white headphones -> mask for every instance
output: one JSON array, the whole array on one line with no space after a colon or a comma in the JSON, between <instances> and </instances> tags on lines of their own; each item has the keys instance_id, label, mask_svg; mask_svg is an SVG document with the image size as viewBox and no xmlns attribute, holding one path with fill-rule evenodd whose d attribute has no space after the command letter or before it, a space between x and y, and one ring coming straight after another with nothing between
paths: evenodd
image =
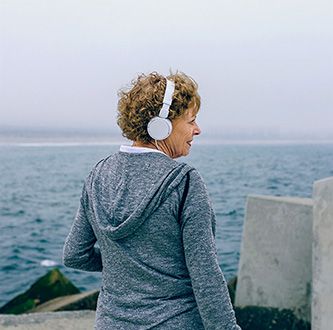
<instances>
[{"instance_id":1,"label":"white headphones","mask_svg":"<svg viewBox=\"0 0 333 330\"><path fill-rule=\"evenodd\" d=\"M168 119L169 111L172 101L173 93L174 95L175 86L174 82L170 81L171 80L166 79L166 87L163 101L163 105L160 111L158 116L152 118L149 122L147 128L148 133L151 138L155 140L163 140L167 138L171 134L172 130L172 122Z\"/></svg>"}]
</instances>

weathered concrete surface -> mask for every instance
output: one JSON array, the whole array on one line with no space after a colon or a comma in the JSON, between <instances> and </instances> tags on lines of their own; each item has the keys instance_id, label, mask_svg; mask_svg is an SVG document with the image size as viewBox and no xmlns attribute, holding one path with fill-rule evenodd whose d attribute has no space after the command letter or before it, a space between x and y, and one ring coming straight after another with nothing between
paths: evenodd
<instances>
[{"instance_id":1,"label":"weathered concrete surface","mask_svg":"<svg viewBox=\"0 0 333 330\"><path fill-rule=\"evenodd\" d=\"M312 243L313 199L303 198L261 196L249 196L247 200L246 213L241 250L235 305L239 307L252 306L271 307L281 309L290 309L299 319L310 322L311 318L311 290L312 268Z\"/></svg>"},{"instance_id":2,"label":"weathered concrete surface","mask_svg":"<svg viewBox=\"0 0 333 330\"><path fill-rule=\"evenodd\" d=\"M313 231L314 235L313 244L313 278L312 287L313 291L312 298L312 330L329 330L333 329L333 176L322 180L316 181L313 188L314 210L314 216Z\"/></svg>"},{"instance_id":3,"label":"weathered concrete surface","mask_svg":"<svg viewBox=\"0 0 333 330\"><path fill-rule=\"evenodd\" d=\"M29 313L52 312L57 311L92 310L96 310L97 301L99 290L90 291L78 294L65 296L56 298L46 302L29 311Z\"/></svg>"},{"instance_id":4,"label":"weathered concrete surface","mask_svg":"<svg viewBox=\"0 0 333 330\"><path fill-rule=\"evenodd\" d=\"M0 329L11 330L59 330L57 329L66 330L92 330L94 325L95 316L95 312L91 311L77 311L73 312L67 312L45 313L28 314L16 315L0 315Z\"/></svg>"}]
</instances>

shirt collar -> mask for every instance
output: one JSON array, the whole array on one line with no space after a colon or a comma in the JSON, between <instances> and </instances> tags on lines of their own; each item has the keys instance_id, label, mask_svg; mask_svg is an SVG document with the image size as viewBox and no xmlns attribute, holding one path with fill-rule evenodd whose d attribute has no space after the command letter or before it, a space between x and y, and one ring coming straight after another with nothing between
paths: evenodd
<instances>
[{"instance_id":1,"label":"shirt collar","mask_svg":"<svg viewBox=\"0 0 333 330\"><path fill-rule=\"evenodd\" d=\"M120 146L120 150L121 152L134 153L142 153L155 152L160 153L166 155L165 153L159 150L154 149L150 148L134 146L122 145Z\"/></svg>"}]
</instances>

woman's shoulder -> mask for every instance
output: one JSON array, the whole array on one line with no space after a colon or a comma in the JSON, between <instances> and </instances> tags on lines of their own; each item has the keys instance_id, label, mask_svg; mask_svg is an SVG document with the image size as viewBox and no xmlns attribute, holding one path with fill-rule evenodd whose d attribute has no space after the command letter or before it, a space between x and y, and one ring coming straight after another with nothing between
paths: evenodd
<instances>
[{"instance_id":1,"label":"woman's shoulder","mask_svg":"<svg viewBox=\"0 0 333 330\"><path fill-rule=\"evenodd\" d=\"M106 165L115 161L116 153L112 154L111 154L99 160L92 166L85 179L85 182L86 184L92 181L93 177L97 174L95 173L98 172Z\"/></svg>"},{"instance_id":2,"label":"woman's shoulder","mask_svg":"<svg viewBox=\"0 0 333 330\"><path fill-rule=\"evenodd\" d=\"M187 168L187 176L189 177L190 181L195 182L200 182L204 183L204 180L198 169L192 165L191 165L187 163L179 163L183 166Z\"/></svg>"},{"instance_id":3,"label":"woman's shoulder","mask_svg":"<svg viewBox=\"0 0 333 330\"><path fill-rule=\"evenodd\" d=\"M179 186L180 193L183 194L185 189L186 191L190 190L190 192L196 195L199 194L205 194L205 196L208 192L206 184L201 174L197 168L191 165L184 163L183 162L185 168L187 169L182 181Z\"/></svg>"}]
</instances>

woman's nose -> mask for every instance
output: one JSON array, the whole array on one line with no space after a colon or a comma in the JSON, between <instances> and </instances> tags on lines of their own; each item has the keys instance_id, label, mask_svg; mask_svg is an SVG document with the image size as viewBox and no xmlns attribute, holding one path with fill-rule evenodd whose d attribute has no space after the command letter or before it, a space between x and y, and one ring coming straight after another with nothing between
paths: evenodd
<instances>
[{"instance_id":1,"label":"woman's nose","mask_svg":"<svg viewBox=\"0 0 333 330\"><path fill-rule=\"evenodd\" d=\"M197 123L196 126L194 130L194 135L198 135L201 134L201 130L199 126L198 125Z\"/></svg>"}]
</instances>

